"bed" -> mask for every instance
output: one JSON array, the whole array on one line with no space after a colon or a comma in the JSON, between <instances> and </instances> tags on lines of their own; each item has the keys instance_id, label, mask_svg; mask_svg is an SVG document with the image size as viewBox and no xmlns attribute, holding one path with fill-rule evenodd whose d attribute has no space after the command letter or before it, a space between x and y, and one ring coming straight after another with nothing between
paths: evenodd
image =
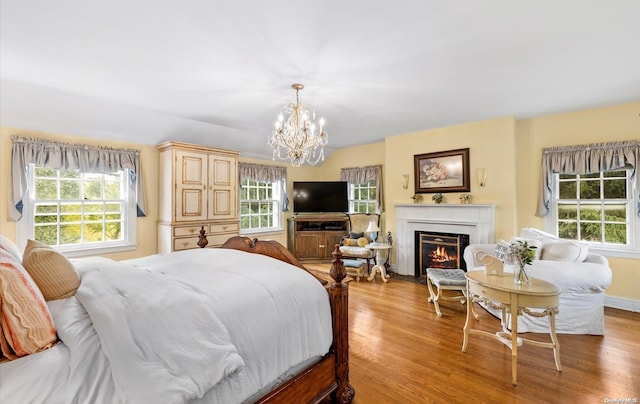
<instances>
[{"instance_id":1,"label":"bed","mask_svg":"<svg viewBox=\"0 0 640 404\"><path fill-rule=\"evenodd\" d=\"M234 236L220 248L202 248L117 262L102 257L89 257L71 261L81 280L77 290L72 296L45 302L56 329L57 341L49 348L17 359L0 363L0 402L38 402L57 403L86 402L241 403L320 402L329 396L333 402L349 403L356 393L349 383L348 321L347 317L348 289L339 249L335 250L330 282L310 272L287 250L275 241L260 241Z\"/></svg>"}]
</instances>

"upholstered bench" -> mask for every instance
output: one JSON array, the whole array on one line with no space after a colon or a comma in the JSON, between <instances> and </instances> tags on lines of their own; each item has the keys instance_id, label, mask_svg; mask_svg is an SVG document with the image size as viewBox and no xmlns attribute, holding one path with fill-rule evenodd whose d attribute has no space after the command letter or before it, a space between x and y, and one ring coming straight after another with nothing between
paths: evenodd
<instances>
[{"instance_id":1,"label":"upholstered bench","mask_svg":"<svg viewBox=\"0 0 640 404\"><path fill-rule=\"evenodd\" d=\"M352 259L343 259L343 265L348 274L351 270L351 272L355 272L356 276L356 279L359 283L360 277L361 275L362 277L362 271L365 265L365 262L360 260Z\"/></svg>"},{"instance_id":2,"label":"upholstered bench","mask_svg":"<svg viewBox=\"0 0 640 404\"><path fill-rule=\"evenodd\" d=\"M447 300L460 301L463 305L467 299L466 292L466 279L465 272L460 269L443 269L427 268L427 276L426 283L428 287L430 296L429 301L434 303L437 316L441 318L441 312L439 306L439 300ZM442 290L452 290L461 292L461 295L451 296L442 296ZM437 292L433 290L434 285L437 289Z\"/></svg>"}]
</instances>

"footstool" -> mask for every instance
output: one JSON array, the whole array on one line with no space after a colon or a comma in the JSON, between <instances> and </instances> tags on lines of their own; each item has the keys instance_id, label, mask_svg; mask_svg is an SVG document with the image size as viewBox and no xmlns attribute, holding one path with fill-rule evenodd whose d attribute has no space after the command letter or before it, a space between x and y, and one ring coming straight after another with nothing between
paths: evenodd
<instances>
[{"instance_id":1,"label":"footstool","mask_svg":"<svg viewBox=\"0 0 640 404\"><path fill-rule=\"evenodd\" d=\"M351 259L343 259L343 265L348 274L351 270L351 272L355 272L356 276L356 279L359 283L360 277L361 275L362 277L362 270L364 269L365 263L364 261Z\"/></svg>"},{"instance_id":2,"label":"footstool","mask_svg":"<svg viewBox=\"0 0 640 404\"><path fill-rule=\"evenodd\" d=\"M430 296L429 301L434 303L437 316L441 318L441 312L439 306L439 300L448 300L459 301L464 305L467 298L466 280L465 271L458 269L443 269L427 268L427 276L426 283L428 287ZM442 290L453 290L461 292L461 294L456 296L442 296ZM435 286L438 291L434 292L434 286Z\"/></svg>"}]
</instances>

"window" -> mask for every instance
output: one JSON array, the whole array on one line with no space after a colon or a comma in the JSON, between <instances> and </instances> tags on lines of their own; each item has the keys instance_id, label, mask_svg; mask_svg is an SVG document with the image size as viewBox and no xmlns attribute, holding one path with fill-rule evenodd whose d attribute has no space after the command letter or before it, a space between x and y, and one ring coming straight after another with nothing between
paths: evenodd
<instances>
[{"instance_id":1,"label":"window","mask_svg":"<svg viewBox=\"0 0 640 404\"><path fill-rule=\"evenodd\" d=\"M259 232L282 231L282 220L281 181L269 182L265 182L243 179L241 184L240 209L240 215L241 233L254 233Z\"/></svg>"},{"instance_id":2,"label":"window","mask_svg":"<svg viewBox=\"0 0 640 404\"><path fill-rule=\"evenodd\" d=\"M82 251L89 250L92 254L99 248L103 252L113 252L135 248L136 210L134 201L130 201L129 170L112 173L82 173L78 170L61 170L28 164L29 193L24 199L23 220L18 221L18 229L21 233L19 239L24 240L30 238L55 247L72 255L83 255Z\"/></svg>"},{"instance_id":3,"label":"window","mask_svg":"<svg viewBox=\"0 0 640 404\"><path fill-rule=\"evenodd\" d=\"M377 188L375 180L371 180L363 183L349 184L349 209L350 213L374 213L378 212L377 200L376 196Z\"/></svg>"},{"instance_id":4,"label":"window","mask_svg":"<svg viewBox=\"0 0 640 404\"><path fill-rule=\"evenodd\" d=\"M588 243L592 248L610 251L626 251L631 252L635 251L638 237L635 224L638 219L635 214L633 188L631 180L632 169L621 169L581 175L567 174L554 174L553 189L553 196L551 200L551 224L558 236L565 239L578 240Z\"/></svg>"}]
</instances>

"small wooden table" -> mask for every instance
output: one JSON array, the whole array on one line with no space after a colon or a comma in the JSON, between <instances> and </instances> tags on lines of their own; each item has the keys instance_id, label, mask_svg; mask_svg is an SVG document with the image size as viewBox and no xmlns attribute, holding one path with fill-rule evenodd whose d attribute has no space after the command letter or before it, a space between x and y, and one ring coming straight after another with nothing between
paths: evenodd
<instances>
[{"instance_id":1,"label":"small wooden table","mask_svg":"<svg viewBox=\"0 0 640 404\"><path fill-rule=\"evenodd\" d=\"M512 350L512 384L517 385L517 347L525 342L537 346L553 349L556 368L561 371L559 352L559 345L555 331L555 315L558 311L559 299L559 290L555 285L532 277L530 286L513 284L513 276L504 276L488 275L483 271L471 271L466 273L468 298L466 322L464 328L464 335L462 352L466 351L469 333L487 336L502 342ZM525 313L538 317L549 316L550 334L551 342L543 342L517 337L517 315ZM480 330L470 329L473 302L483 302L493 307L502 309L501 331L494 334ZM508 308L510 314L511 332L507 327L506 318Z\"/></svg>"},{"instance_id":2,"label":"small wooden table","mask_svg":"<svg viewBox=\"0 0 640 404\"><path fill-rule=\"evenodd\" d=\"M370 281L374 279L376 274L379 272L383 281L386 282L390 275L387 274L385 266L381 265L382 259L382 251L391 249L391 244L369 244L364 247L374 250L376 254L376 264L371 270L368 280Z\"/></svg>"}]
</instances>

